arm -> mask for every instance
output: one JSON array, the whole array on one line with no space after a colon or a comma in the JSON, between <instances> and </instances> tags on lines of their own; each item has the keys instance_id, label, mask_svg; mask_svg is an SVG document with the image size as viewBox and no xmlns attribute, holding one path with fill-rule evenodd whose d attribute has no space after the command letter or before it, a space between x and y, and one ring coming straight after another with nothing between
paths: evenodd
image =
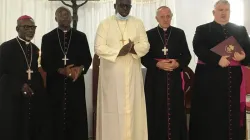
<instances>
[{"instance_id":1,"label":"arm","mask_svg":"<svg viewBox=\"0 0 250 140\"><path fill-rule=\"evenodd\" d=\"M177 61L179 63L179 67L182 68L187 67L190 62L191 58L191 56L188 46L186 39L186 37L184 31L182 31L181 35L183 35L179 38L181 39L180 42L181 52L179 60L178 58Z\"/></svg>"},{"instance_id":2,"label":"arm","mask_svg":"<svg viewBox=\"0 0 250 140\"><path fill-rule=\"evenodd\" d=\"M107 42L107 37L108 31L104 28L103 23L101 23L98 28L97 31L95 41L94 50L96 54L100 57L110 61L115 62L116 58L117 58L120 51L119 49L115 49L108 46L106 42Z\"/></svg>"},{"instance_id":3,"label":"arm","mask_svg":"<svg viewBox=\"0 0 250 140\"><path fill-rule=\"evenodd\" d=\"M243 27L242 30L242 37L243 35L242 39L242 43L239 44L242 44L242 47L244 51L246 56L244 60L241 61L241 64L246 66L250 66L250 39L248 35L247 31L245 27Z\"/></svg>"},{"instance_id":4,"label":"arm","mask_svg":"<svg viewBox=\"0 0 250 140\"><path fill-rule=\"evenodd\" d=\"M80 55L81 53L80 57L79 55L77 59L79 60L79 64L77 64L75 65L82 66L83 66L84 69L83 74L86 74L91 64L92 60L91 54L89 48L89 46L87 38L85 34L83 34L81 46L82 46L81 48Z\"/></svg>"},{"instance_id":5,"label":"arm","mask_svg":"<svg viewBox=\"0 0 250 140\"><path fill-rule=\"evenodd\" d=\"M0 80L4 74L6 70L4 69L7 67L4 65L8 63L5 62L6 58L6 53L4 51L5 47L4 49L3 43L0 47Z\"/></svg>"},{"instance_id":6,"label":"arm","mask_svg":"<svg viewBox=\"0 0 250 140\"><path fill-rule=\"evenodd\" d=\"M56 66L56 63L52 63L55 61L53 61L53 57L52 46L50 46L49 41L46 36L44 36L42 37L41 52L41 65L44 71L48 72L49 73L57 73L57 72L59 68L60 67Z\"/></svg>"},{"instance_id":7,"label":"arm","mask_svg":"<svg viewBox=\"0 0 250 140\"><path fill-rule=\"evenodd\" d=\"M143 24L141 20L137 26L137 31L139 34L139 39L137 40L135 40L133 49L131 50L135 53L132 53L132 56L136 59L138 59L147 54L149 50L149 45L150 47L148 40L146 32Z\"/></svg>"},{"instance_id":8,"label":"arm","mask_svg":"<svg viewBox=\"0 0 250 140\"><path fill-rule=\"evenodd\" d=\"M2 93L7 95L7 93L12 96L12 95L16 96L20 96L21 95L20 93L24 84L25 84L25 80L21 74L19 73L12 72L12 69L16 67L11 66L16 64L12 64L8 61L10 60L9 56L13 56L14 55L10 55L13 53L11 49L10 44L7 44L3 43L0 47L0 89Z\"/></svg>"},{"instance_id":9,"label":"arm","mask_svg":"<svg viewBox=\"0 0 250 140\"><path fill-rule=\"evenodd\" d=\"M151 45L150 46L150 47L149 51L146 55L141 58L142 65L146 67L147 69L152 68L156 68L156 65L158 61L153 58L152 49L153 49ZM148 39L150 44L153 44L152 43L150 39L151 37L148 31L147 33Z\"/></svg>"},{"instance_id":10,"label":"arm","mask_svg":"<svg viewBox=\"0 0 250 140\"><path fill-rule=\"evenodd\" d=\"M218 65L218 64L220 60L221 56L211 51L206 45L206 39L203 33L202 32L201 27L197 27L196 30L195 35L193 41L193 46L194 52L197 56L199 60L203 61L204 63L214 65Z\"/></svg>"}]
</instances>

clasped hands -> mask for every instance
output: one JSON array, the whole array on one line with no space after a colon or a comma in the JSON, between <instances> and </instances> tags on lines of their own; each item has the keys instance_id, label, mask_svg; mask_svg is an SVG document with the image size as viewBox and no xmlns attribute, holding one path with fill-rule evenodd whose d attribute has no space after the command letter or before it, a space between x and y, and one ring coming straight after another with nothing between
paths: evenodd
<instances>
[{"instance_id":1,"label":"clasped hands","mask_svg":"<svg viewBox=\"0 0 250 140\"><path fill-rule=\"evenodd\" d=\"M22 90L23 95L27 97L32 97L30 96L34 95L34 93L30 86L26 83L25 83L22 88L21 90Z\"/></svg>"},{"instance_id":2,"label":"clasped hands","mask_svg":"<svg viewBox=\"0 0 250 140\"><path fill-rule=\"evenodd\" d=\"M219 65L222 67L226 67L230 65L230 61L228 60L229 56L222 56L219 62ZM239 52L241 53L235 52L233 58L232 59L239 62L240 61L244 59L245 59L245 55L244 51Z\"/></svg>"},{"instance_id":3,"label":"clasped hands","mask_svg":"<svg viewBox=\"0 0 250 140\"><path fill-rule=\"evenodd\" d=\"M73 81L76 81L81 74L82 70L83 70L83 66L74 66L74 64L70 64L72 65L69 65L64 68L59 68L58 71L59 73L67 77L71 77L69 78L73 79Z\"/></svg>"},{"instance_id":4,"label":"clasped hands","mask_svg":"<svg viewBox=\"0 0 250 140\"><path fill-rule=\"evenodd\" d=\"M127 43L127 44L123 46L118 55L119 56L124 56L128 54L128 53L132 53L136 54L136 53L134 49L134 42L132 42L129 38L129 43Z\"/></svg>"},{"instance_id":5,"label":"clasped hands","mask_svg":"<svg viewBox=\"0 0 250 140\"><path fill-rule=\"evenodd\" d=\"M158 62L157 62L156 66L161 69L167 71L172 71L177 68L179 67L179 63L174 59L165 59L167 60L162 60Z\"/></svg>"}]
</instances>

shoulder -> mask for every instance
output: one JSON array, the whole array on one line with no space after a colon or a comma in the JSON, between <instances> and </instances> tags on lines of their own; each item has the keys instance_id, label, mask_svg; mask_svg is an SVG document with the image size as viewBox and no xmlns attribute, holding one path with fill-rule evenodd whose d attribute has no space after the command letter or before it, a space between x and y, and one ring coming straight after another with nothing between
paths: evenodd
<instances>
[{"instance_id":1,"label":"shoulder","mask_svg":"<svg viewBox=\"0 0 250 140\"><path fill-rule=\"evenodd\" d=\"M172 32L178 33L181 34L185 34L183 29L171 26L172 30Z\"/></svg>"},{"instance_id":2,"label":"shoulder","mask_svg":"<svg viewBox=\"0 0 250 140\"><path fill-rule=\"evenodd\" d=\"M99 25L102 25L111 24L109 23L115 20L115 16L110 16L106 18L101 21Z\"/></svg>"},{"instance_id":3,"label":"shoulder","mask_svg":"<svg viewBox=\"0 0 250 140\"><path fill-rule=\"evenodd\" d=\"M1 46L2 47L10 47L14 45L17 45L17 41L16 38L14 38L12 39L2 43Z\"/></svg>"},{"instance_id":4,"label":"shoulder","mask_svg":"<svg viewBox=\"0 0 250 140\"><path fill-rule=\"evenodd\" d=\"M43 39L47 39L50 38L56 34L56 29L58 28L56 28L51 31L47 33L42 36Z\"/></svg>"},{"instance_id":5,"label":"shoulder","mask_svg":"<svg viewBox=\"0 0 250 140\"><path fill-rule=\"evenodd\" d=\"M32 47L34 47L35 51L40 51L40 49L33 43L32 42Z\"/></svg>"},{"instance_id":6,"label":"shoulder","mask_svg":"<svg viewBox=\"0 0 250 140\"><path fill-rule=\"evenodd\" d=\"M129 16L129 21L131 21L136 24L139 25L143 24L143 21L142 20L138 18L133 16Z\"/></svg>"},{"instance_id":7,"label":"shoulder","mask_svg":"<svg viewBox=\"0 0 250 140\"><path fill-rule=\"evenodd\" d=\"M147 33L147 34L151 34L157 32L157 27L155 27L153 28L148 30Z\"/></svg>"},{"instance_id":8,"label":"shoulder","mask_svg":"<svg viewBox=\"0 0 250 140\"><path fill-rule=\"evenodd\" d=\"M238 25L230 22L231 23L228 23L231 28L232 26L232 28L237 30L241 32L244 31L242 32L246 32L246 30L245 26Z\"/></svg>"},{"instance_id":9,"label":"shoulder","mask_svg":"<svg viewBox=\"0 0 250 140\"><path fill-rule=\"evenodd\" d=\"M74 34L78 37L86 37L86 34L83 32L72 28L72 32L74 36Z\"/></svg>"},{"instance_id":10,"label":"shoulder","mask_svg":"<svg viewBox=\"0 0 250 140\"><path fill-rule=\"evenodd\" d=\"M12 39L2 43L0 46L0 48L1 52L5 51L10 50L14 47L18 45L16 39L17 38L14 38Z\"/></svg>"},{"instance_id":11,"label":"shoulder","mask_svg":"<svg viewBox=\"0 0 250 140\"><path fill-rule=\"evenodd\" d=\"M204 24L203 24L196 27L196 30L208 29L209 28L212 26L212 22Z\"/></svg>"}]
</instances>

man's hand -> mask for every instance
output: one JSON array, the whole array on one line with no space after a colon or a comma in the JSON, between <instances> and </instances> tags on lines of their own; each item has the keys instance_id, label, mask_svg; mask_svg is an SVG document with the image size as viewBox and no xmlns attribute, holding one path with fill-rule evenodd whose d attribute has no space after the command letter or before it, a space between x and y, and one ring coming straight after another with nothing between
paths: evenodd
<instances>
[{"instance_id":1,"label":"man's hand","mask_svg":"<svg viewBox=\"0 0 250 140\"><path fill-rule=\"evenodd\" d=\"M227 58L230 56L222 56L219 62L219 65L224 68L225 67L229 66L230 62Z\"/></svg>"},{"instance_id":2,"label":"man's hand","mask_svg":"<svg viewBox=\"0 0 250 140\"><path fill-rule=\"evenodd\" d=\"M22 88L22 92L24 96L29 97L30 97L35 94L34 93L33 91L27 83L25 83Z\"/></svg>"},{"instance_id":3,"label":"man's hand","mask_svg":"<svg viewBox=\"0 0 250 140\"><path fill-rule=\"evenodd\" d=\"M156 66L163 70L168 71L172 71L177 68L179 67L179 63L174 59L166 59L168 60L163 60L158 62Z\"/></svg>"},{"instance_id":4,"label":"man's hand","mask_svg":"<svg viewBox=\"0 0 250 140\"><path fill-rule=\"evenodd\" d=\"M120 51L118 56L124 56L128 54L131 50L134 45L133 41L132 43L130 39L129 38L129 43L128 43L122 47L122 49Z\"/></svg>"},{"instance_id":5,"label":"man's hand","mask_svg":"<svg viewBox=\"0 0 250 140\"><path fill-rule=\"evenodd\" d=\"M67 67L63 68L59 68L58 71L59 73L67 77L71 77L72 75L71 68L75 65L73 64L69 65Z\"/></svg>"},{"instance_id":6,"label":"man's hand","mask_svg":"<svg viewBox=\"0 0 250 140\"><path fill-rule=\"evenodd\" d=\"M245 59L245 55L244 51L239 52L241 53L235 52L234 55L233 60L237 61L241 61L241 60Z\"/></svg>"},{"instance_id":7,"label":"man's hand","mask_svg":"<svg viewBox=\"0 0 250 140\"><path fill-rule=\"evenodd\" d=\"M81 74L81 73L83 70L83 66L78 66L80 67L75 67L71 68L72 76L73 81L76 81Z\"/></svg>"},{"instance_id":8,"label":"man's hand","mask_svg":"<svg viewBox=\"0 0 250 140\"><path fill-rule=\"evenodd\" d=\"M129 42L131 46L131 48L129 52L129 53L136 54L137 54L134 48L134 42L132 42L129 38Z\"/></svg>"}]
</instances>

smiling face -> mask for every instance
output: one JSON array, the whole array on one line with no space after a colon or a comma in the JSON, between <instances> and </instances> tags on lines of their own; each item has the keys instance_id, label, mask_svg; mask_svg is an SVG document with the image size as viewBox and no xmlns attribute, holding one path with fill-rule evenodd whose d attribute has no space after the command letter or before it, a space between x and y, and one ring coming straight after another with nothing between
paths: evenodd
<instances>
[{"instance_id":1,"label":"smiling face","mask_svg":"<svg viewBox=\"0 0 250 140\"><path fill-rule=\"evenodd\" d=\"M129 15L132 5L131 4L131 0L116 0L116 4L115 2L114 7L116 11L116 14L118 12L121 16L125 17Z\"/></svg>"},{"instance_id":2,"label":"smiling face","mask_svg":"<svg viewBox=\"0 0 250 140\"><path fill-rule=\"evenodd\" d=\"M230 14L230 4L228 3L224 3L220 2L222 3L218 3L215 5L215 9L213 11L214 19L217 23L222 24L227 24L229 22Z\"/></svg>"},{"instance_id":3,"label":"smiling face","mask_svg":"<svg viewBox=\"0 0 250 140\"><path fill-rule=\"evenodd\" d=\"M35 34L36 27L34 22L33 19L24 19L22 20L18 20L16 30L18 32L18 36L23 39L27 41L28 41L32 40Z\"/></svg>"}]
</instances>

